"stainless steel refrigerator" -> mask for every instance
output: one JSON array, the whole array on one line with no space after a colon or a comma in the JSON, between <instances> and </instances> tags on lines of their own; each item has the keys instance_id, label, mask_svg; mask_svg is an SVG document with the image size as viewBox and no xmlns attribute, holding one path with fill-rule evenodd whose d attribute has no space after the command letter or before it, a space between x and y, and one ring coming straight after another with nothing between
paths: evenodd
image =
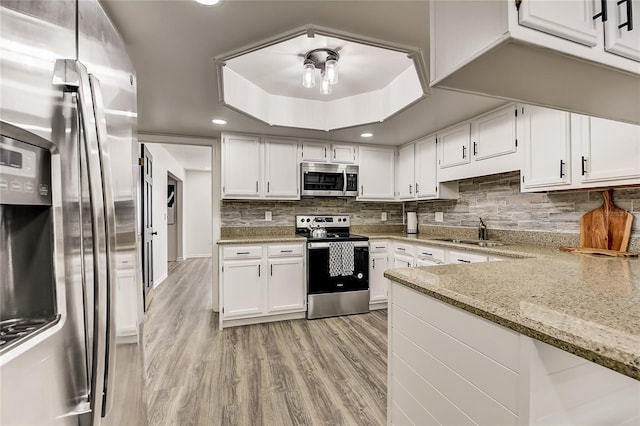
<instances>
[{"instance_id":1,"label":"stainless steel refrigerator","mask_svg":"<svg viewBox=\"0 0 640 426\"><path fill-rule=\"evenodd\" d=\"M139 175L136 130L136 76L122 41L96 0L0 1L0 425L143 425L147 423L144 366L142 348L142 296L137 201Z\"/></svg>"}]
</instances>

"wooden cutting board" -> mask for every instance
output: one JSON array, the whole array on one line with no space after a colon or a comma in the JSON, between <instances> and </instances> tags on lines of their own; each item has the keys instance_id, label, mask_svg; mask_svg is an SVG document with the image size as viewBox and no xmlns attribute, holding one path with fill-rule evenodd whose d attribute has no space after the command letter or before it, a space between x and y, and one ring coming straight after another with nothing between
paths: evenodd
<instances>
[{"instance_id":1,"label":"wooden cutting board","mask_svg":"<svg viewBox=\"0 0 640 426\"><path fill-rule=\"evenodd\" d=\"M631 227L634 219L633 215L615 205L612 198L612 190L610 189L602 193L604 200L603 205L583 215L580 220L580 247L626 252L628 247L631 233Z\"/></svg>"}]
</instances>

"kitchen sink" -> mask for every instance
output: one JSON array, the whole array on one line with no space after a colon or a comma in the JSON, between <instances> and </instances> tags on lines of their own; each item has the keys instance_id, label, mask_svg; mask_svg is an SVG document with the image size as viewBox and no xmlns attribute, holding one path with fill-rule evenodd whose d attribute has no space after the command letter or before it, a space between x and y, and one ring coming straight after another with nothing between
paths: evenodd
<instances>
[{"instance_id":1,"label":"kitchen sink","mask_svg":"<svg viewBox=\"0 0 640 426\"><path fill-rule=\"evenodd\" d=\"M482 247L486 247L501 246L505 244L499 241L487 240L469 240L465 239L445 238L433 238L434 240L454 243L461 244L467 244L474 245Z\"/></svg>"}]
</instances>

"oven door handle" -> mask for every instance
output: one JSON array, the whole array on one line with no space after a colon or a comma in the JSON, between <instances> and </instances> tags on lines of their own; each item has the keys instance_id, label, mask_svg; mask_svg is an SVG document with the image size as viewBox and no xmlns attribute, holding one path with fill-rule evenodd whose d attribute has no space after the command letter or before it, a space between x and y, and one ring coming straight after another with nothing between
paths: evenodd
<instances>
[{"instance_id":1,"label":"oven door handle","mask_svg":"<svg viewBox=\"0 0 640 426\"><path fill-rule=\"evenodd\" d=\"M325 249L329 248L329 242L311 242L307 243L307 245L308 250L321 249ZM369 244L368 241L354 241L352 242L354 247L368 247ZM351 242L349 241L341 241L344 242Z\"/></svg>"}]
</instances>

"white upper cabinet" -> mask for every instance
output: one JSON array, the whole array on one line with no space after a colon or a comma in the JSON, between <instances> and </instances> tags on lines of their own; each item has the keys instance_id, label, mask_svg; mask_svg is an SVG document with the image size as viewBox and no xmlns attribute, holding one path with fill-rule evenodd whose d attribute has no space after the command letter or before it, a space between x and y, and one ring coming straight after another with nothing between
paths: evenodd
<instances>
[{"instance_id":1,"label":"white upper cabinet","mask_svg":"<svg viewBox=\"0 0 640 426\"><path fill-rule=\"evenodd\" d=\"M222 181L224 198L260 198L260 184L262 172L262 159L260 138L256 136L227 134L223 134L223 145L222 149L223 155L222 173L223 177Z\"/></svg>"},{"instance_id":2,"label":"white upper cabinet","mask_svg":"<svg viewBox=\"0 0 640 426\"><path fill-rule=\"evenodd\" d=\"M331 144L331 156L330 160L332 163L353 164L357 164L357 147L353 145L337 144Z\"/></svg>"},{"instance_id":3,"label":"white upper cabinet","mask_svg":"<svg viewBox=\"0 0 640 426\"><path fill-rule=\"evenodd\" d=\"M414 151L414 143L401 147L398 151L397 191L398 193L398 200L415 199L415 194Z\"/></svg>"},{"instance_id":4,"label":"white upper cabinet","mask_svg":"<svg viewBox=\"0 0 640 426\"><path fill-rule=\"evenodd\" d=\"M359 151L360 164L359 169L359 185L358 200L393 200L395 195L394 191L395 159L395 152L394 148L366 146L360 146Z\"/></svg>"},{"instance_id":5,"label":"white upper cabinet","mask_svg":"<svg viewBox=\"0 0 640 426\"><path fill-rule=\"evenodd\" d=\"M305 162L326 162L328 159L328 152L329 148L328 144L320 142L315 142L303 141L301 144L301 160Z\"/></svg>"},{"instance_id":6,"label":"white upper cabinet","mask_svg":"<svg viewBox=\"0 0 640 426\"><path fill-rule=\"evenodd\" d=\"M415 142L414 150L415 154L415 193L417 198L434 197L438 197L437 166L437 147L436 136L434 135Z\"/></svg>"},{"instance_id":7,"label":"white upper cabinet","mask_svg":"<svg viewBox=\"0 0 640 426\"><path fill-rule=\"evenodd\" d=\"M561 0L550 1L546 0L526 0L521 3L519 11L519 24L532 28L588 46L595 46L598 42L598 31L593 16L601 11L594 11L595 0L573 0L569 1ZM601 2L597 2L599 8Z\"/></svg>"},{"instance_id":8,"label":"white upper cabinet","mask_svg":"<svg viewBox=\"0 0 640 426\"><path fill-rule=\"evenodd\" d=\"M300 171L297 160L298 156L298 145L289 140L284 140L268 138L264 142L265 164L265 198L286 199L299 199Z\"/></svg>"},{"instance_id":9,"label":"white upper cabinet","mask_svg":"<svg viewBox=\"0 0 640 426\"><path fill-rule=\"evenodd\" d=\"M604 118L640 124L640 8L640 0L458 0L456 1L430 1L430 86L549 107Z\"/></svg>"},{"instance_id":10,"label":"white upper cabinet","mask_svg":"<svg viewBox=\"0 0 640 426\"><path fill-rule=\"evenodd\" d=\"M580 158L576 158L577 163L574 168L577 182L585 184L610 182L636 184L640 183L640 126L603 119L572 114L573 140Z\"/></svg>"},{"instance_id":11,"label":"white upper cabinet","mask_svg":"<svg viewBox=\"0 0 640 426\"><path fill-rule=\"evenodd\" d=\"M441 169L464 164L469 163L470 159L470 123L463 123L463 124L455 126L438 133L437 137L440 146L439 167Z\"/></svg>"},{"instance_id":12,"label":"white upper cabinet","mask_svg":"<svg viewBox=\"0 0 640 426\"><path fill-rule=\"evenodd\" d=\"M570 114L567 112L534 106L525 106L520 108L518 119L519 134L524 148L524 166L522 172L522 182L521 187L522 191L565 186L571 184L570 143Z\"/></svg>"},{"instance_id":13,"label":"white upper cabinet","mask_svg":"<svg viewBox=\"0 0 640 426\"><path fill-rule=\"evenodd\" d=\"M521 169L521 156L517 147L516 120L516 112L515 105L508 105L476 117L466 122L437 133L439 167L437 179L441 182L506 172Z\"/></svg>"},{"instance_id":14,"label":"white upper cabinet","mask_svg":"<svg viewBox=\"0 0 640 426\"><path fill-rule=\"evenodd\" d=\"M607 2L608 18L604 23L605 37L605 48L608 52L622 56L635 61L640 61L640 1L636 0L620 1L611 0Z\"/></svg>"},{"instance_id":15,"label":"white upper cabinet","mask_svg":"<svg viewBox=\"0 0 640 426\"><path fill-rule=\"evenodd\" d=\"M516 152L517 147L515 109L512 105L472 120L471 125L472 154L475 161L491 158Z\"/></svg>"}]
</instances>

